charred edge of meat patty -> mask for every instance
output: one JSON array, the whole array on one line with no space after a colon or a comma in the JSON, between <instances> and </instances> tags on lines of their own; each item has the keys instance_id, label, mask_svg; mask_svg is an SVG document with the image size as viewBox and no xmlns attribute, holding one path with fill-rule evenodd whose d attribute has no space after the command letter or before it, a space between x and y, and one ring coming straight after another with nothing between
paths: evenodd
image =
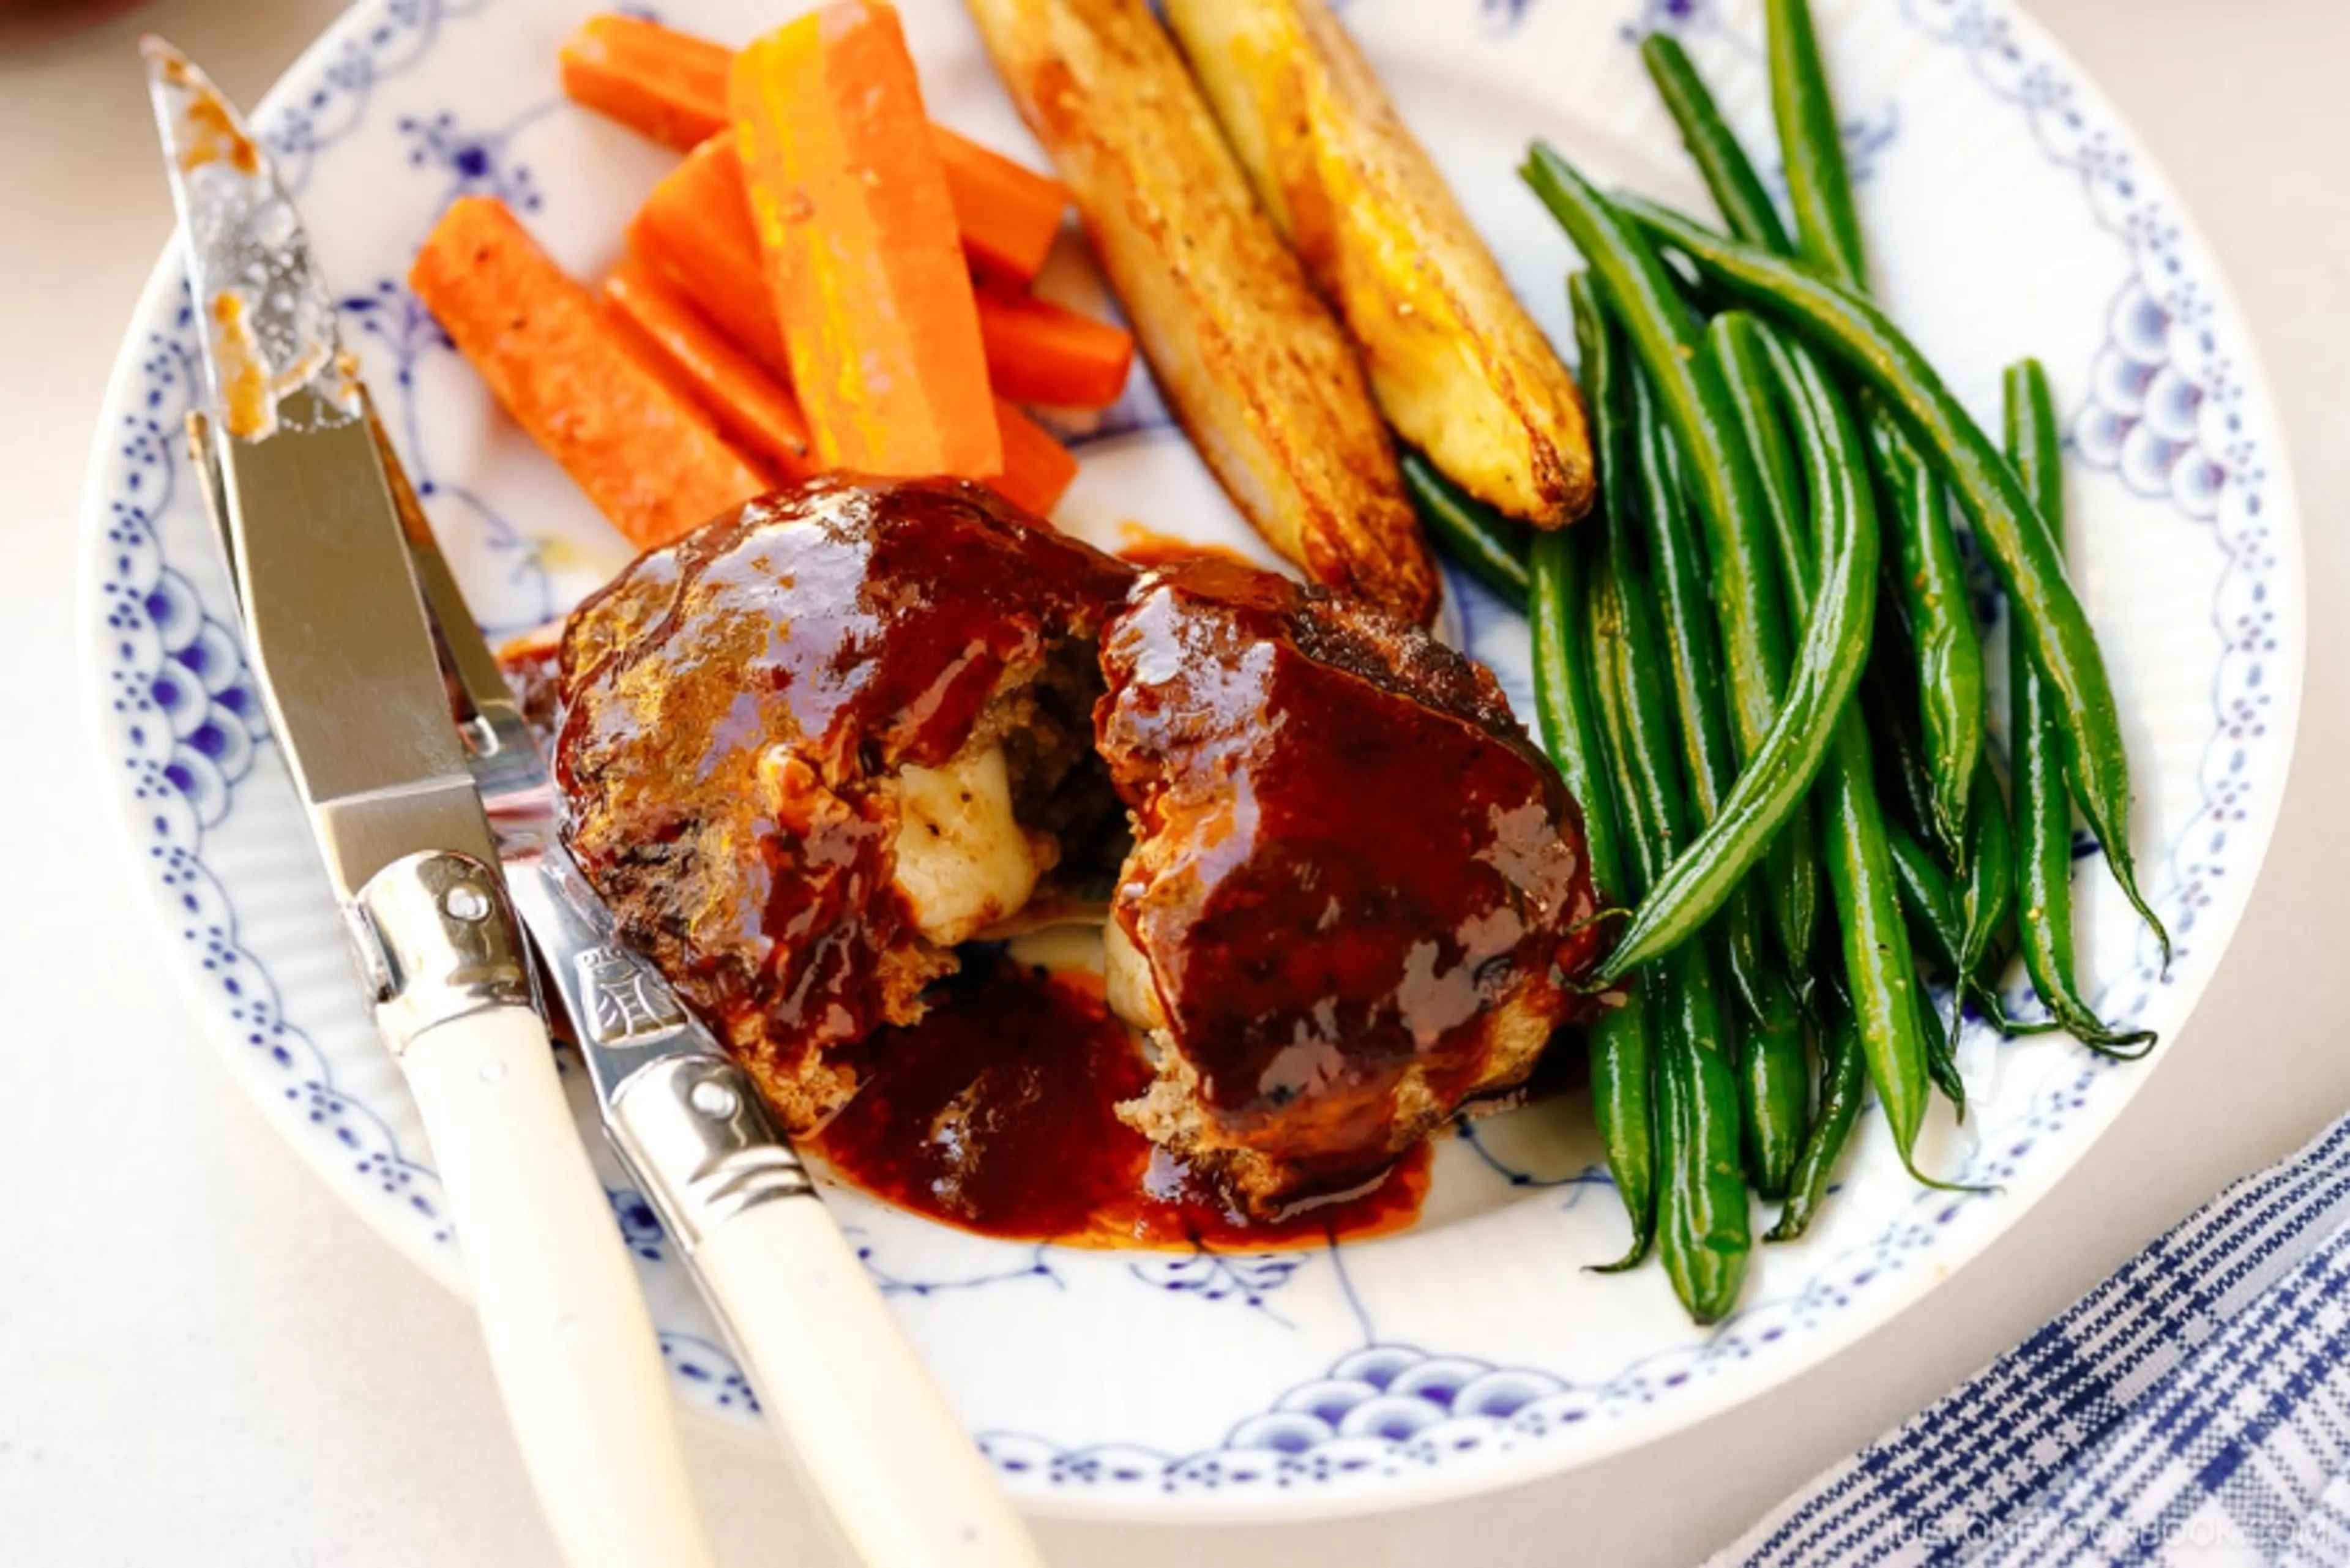
<instances>
[{"instance_id":1,"label":"charred edge of meat patty","mask_svg":"<svg viewBox=\"0 0 2350 1568\"><path fill-rule=\"evenodd\" d=\"M1546 982L1530 976L1491 1010L1473 1086L1463 1091L1457 1074L1419 1060L1405 1064L1390 1087L1387 1116L1377 1137L1337 1153L1322 1153L1239 1135L1203 1101L1199 1071L1165 1025L1155 997L1139 999L1150 981L1139 952L1125 976L1118 976L1119 959L1110 958L1113 977L1107 987L1112 1011L1139 1027L1157 1077L1145 1093L1115 1107L1120 1118L1209 1179L1243 1212L1268 1220L1306 1206L1348 1197L1383 1179L1392 1163L1454 1118L1475 1118L1515 1107L1563 1017L1534 992ZM1106 929L1106 946L1134 950L1115 919ZM1153 1013L1163 1021L1148 1026L1138 1018Z\"/></svg>"}]
</instances>

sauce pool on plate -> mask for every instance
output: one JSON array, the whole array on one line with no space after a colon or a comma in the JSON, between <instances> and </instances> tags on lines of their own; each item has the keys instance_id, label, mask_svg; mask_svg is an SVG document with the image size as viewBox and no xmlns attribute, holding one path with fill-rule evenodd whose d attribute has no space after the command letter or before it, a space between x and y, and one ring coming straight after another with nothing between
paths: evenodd
<instances>
[{"instance_id":1,"label":"sauce pool on plate","mask_svg":"<svg viewBox=\"0 0 2350 1568\"><path fill-rule=\"evenodd\" d=\"M1429 1185L1429 1149L1421 1145L1366 1191L1299 1205L1274 1220L1243 1219L1208 1185L1117 1117L1115 1104L1143 1093L1152 1076L1126 1026L1108 1012L1090 973L1044 971L1004 960L947 983L948 995L918 1024L883 1030L866 1044L860 1092L815 1138L805 1141L842 1180L903 1208L993 1238L1082 1246L1251 1251L1319 1245L1399 1231L1416 1219Z\"/></svg>"}]
</instances>

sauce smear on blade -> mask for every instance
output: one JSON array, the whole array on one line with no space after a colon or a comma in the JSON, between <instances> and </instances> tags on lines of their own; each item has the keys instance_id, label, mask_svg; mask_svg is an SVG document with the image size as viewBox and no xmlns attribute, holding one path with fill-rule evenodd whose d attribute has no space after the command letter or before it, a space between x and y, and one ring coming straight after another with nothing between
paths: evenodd
<instances>
[{"instance_id":1,"label":"sauce smear on blade","mask_svg":"<svg viewBox=\"0 0 2350 1568\"><path fill-rule=\"evenodd\" d=\"M1404 1228L1416 1218L1429 1186L1429 1149L1419 1146L1365 1193L1304 1205L1274 1220L1252 1222L1116 1116L1114 1104L1144 1092L1151 1079L1127 1028L1106 1011L1096 978L1081 973L1049 974L1005 961L946 983L951 993L917 1025L882 1030L865 1045L864 1085L851 1103L808 1143L843 1180L911 1210L992 1237L1086 1246L1263 1251L1378 1235Z\"/></svg>"}]
</instances>

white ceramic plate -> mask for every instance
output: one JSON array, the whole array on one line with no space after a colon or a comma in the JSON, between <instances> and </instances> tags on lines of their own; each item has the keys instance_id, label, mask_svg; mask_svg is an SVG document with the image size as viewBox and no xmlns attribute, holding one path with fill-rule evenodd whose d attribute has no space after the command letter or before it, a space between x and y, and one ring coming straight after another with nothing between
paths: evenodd
<instances>
[{"instance_id":1,"label":"white ceramic plate","mask_svg":"<svg viewBox=\"0 0 2350 1568\"><path fill-rule=\"evenodd\" d=\"M1855 1341L1970 1258L2067 1172L2152 1070L2108 1066L2064 1041L2004 1044L1980 1031L1963 1047L1974 1115L1929 1125L1927 1166L2000 1190L1959 1198L1906 1181L1875 1117L1805 1243L1759 1253L1741 1313L1710 1333L1690 1327L1655 1268L1620 1278L1586 1272L1626 1239L1579 1101L1515 1114L1443 1142L1428 1213L1409 1234L1336 1250L1238 1257L1088 1253L981 1241L846 1195L838 1210L957 1407L1023 1501L1054 1511L1149 1518L1291 1517L1451 1496L1564 1469L1657 1437L1755 1394ZM1994 412L1999 367L2028 351L2048 363L2068 425L2075 568L2114 668L2138 784L2137 858L2179 948L2166 979L2095 862L2082 868L2083 949L2109 1015L2175 1034L2208 982L2251 890L2286 776L2303 664L2297 512L2274 418L2239 315L2167 185L2101 97L2034 26L2000 0L1877 0L1822 6L1883 296L1981 415ZM411 1105L358 1005L334 913L243 662L177 436L195 369L179 263L167 254L130 327L95 443L83 559L91 702L126 831L206 1031L270 1117L371 1225L452 1288L463 1273ZM401 286L409 254L452 194L496 192L582 275L613 259L623 220L670 156L559 100L555 48L590 0L363 0L281 82L257 119L301 202L371 381L474 603L504 630L556 613L625 558L619 539L508 423ZM1545 136L1598 177L1703 207L1632 46L1652 26L1680 32L1752 146L1769 147L1756 7L1699 0L1352 0L1344 14L1544 325L1564 345L1566 244L1512 174L1530 136ZM1117 523L1246 540L1139 378L1137 391L1092 435L1062 523L1114 540ZM743 1420L749 1395L642 1202L607 1170L682 1391L697 1404ZM903 5L933 112L993 145L1035 157L951 0ZM1455 584L1454 625L1525 705L1523 626L1478 590ZM679 0L668 20L737 41L778 19L775 0ZM1081 296L1092 287L1074 243L1052 283Z\"/></svg>"}]
</instances>

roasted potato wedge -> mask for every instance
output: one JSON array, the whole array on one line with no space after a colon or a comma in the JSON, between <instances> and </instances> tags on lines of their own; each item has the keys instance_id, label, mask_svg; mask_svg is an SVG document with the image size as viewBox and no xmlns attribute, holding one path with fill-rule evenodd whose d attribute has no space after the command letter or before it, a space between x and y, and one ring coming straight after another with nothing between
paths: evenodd
<instances>
[{"instance_id":1,"label":"roasted potato wedge","mask_svg":"<svg viewBox=\"0 0 2350 1568\"><path fill-rule=\"evenodd\" d=\"M1372 71L1323 0L1164 0L1167 16L1232 145L1268 209L1356 342L1379 405L1396 431L1463 488L1492 506L1540 527L1557 527L1589 506L1595 476L1583 411L1572 381L1544 336L1522 307L1434 164L1399 117Z\"/></svg>"},{"instance_id":2,"label":"roasted potato wedge","mask_svg":"<svg viewBox=\"0 0 2350 1568\"><path fill-rule=\"evenodd\" d=\"M1255 198L1176 48L1143 0L968 0L1012 99L1070 187L1088 233L1171 408L1232 500L1269 542L1316 581L1343 588L1424 624L1438 605L1439 577L1404 491L1388 436L1353 347Z\"/></svg>"}]
</instances>

